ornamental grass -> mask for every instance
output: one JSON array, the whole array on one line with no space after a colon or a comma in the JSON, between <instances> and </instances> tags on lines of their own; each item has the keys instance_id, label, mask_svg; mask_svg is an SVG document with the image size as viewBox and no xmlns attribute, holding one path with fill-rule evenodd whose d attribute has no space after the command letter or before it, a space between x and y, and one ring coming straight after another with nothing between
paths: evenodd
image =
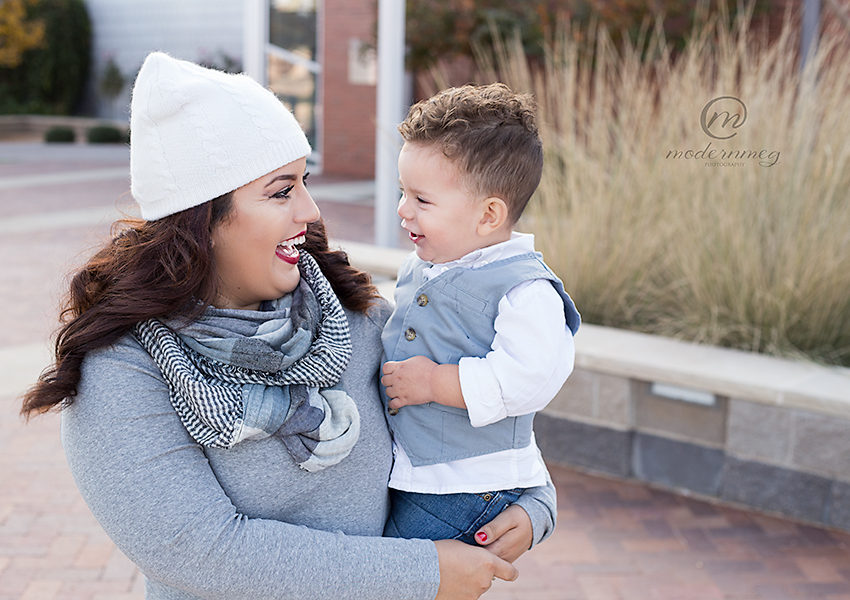
<instances>
[{"instance_id":1,"label":"ornamental grass","mask_svg":"<svg viewBox=\"0 0 850 600\"><path fill-rule=\"evenodd\" d=\"M736 17L703 18L682 49L671 50L660 27L648 28L638 41L617 45L602 27L580 30L563 27L547 41L543 62L527 60L517 39L498 42L494 53L478 56L482 82L501 80L517 90L531 91L537 99L545 156L543 179L518 228L535 233L537 245L573 296L586 322L647 332L697 342L850 366L850 67L846 26L837 21L823 32L818 47L801 71L799 29L788 17L779 35L770 39L745 12Z\"/></svg>"}]
</instances>

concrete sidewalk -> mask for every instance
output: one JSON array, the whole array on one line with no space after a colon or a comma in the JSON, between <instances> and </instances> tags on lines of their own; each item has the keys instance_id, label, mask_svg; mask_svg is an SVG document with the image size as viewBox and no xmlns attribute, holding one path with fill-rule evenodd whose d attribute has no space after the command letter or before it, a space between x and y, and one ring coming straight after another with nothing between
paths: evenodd
<instances>
[{"instance_id":1,"label":"concrete sidewalk","mask_svg":"<svg viewBox=\"0 0 850 600\"><path fill-rule=\"evenodd\" d=\"M18 416L19 394L49 361L48 339L54 328L66 272L78 265L108 233L111 221L134 209L128 195L126 148L0 144L0 281L0 488L0 600L142 600L143 581L135 567L105 536L78 494L63 458L56 415L48 415L24 424ZM497 581L485 597L491 600L715 600L850 599L850 536L654 489L645 485L590 475L557 465L550 465L559 493L559 526L552 538L519 559L520 579L512 583ZM392 285L380 268L393 255L368 245L372 237L371 183L316 177L312 188L332 236L380 280L387 295Z\"/></svg>"}]
</instances>

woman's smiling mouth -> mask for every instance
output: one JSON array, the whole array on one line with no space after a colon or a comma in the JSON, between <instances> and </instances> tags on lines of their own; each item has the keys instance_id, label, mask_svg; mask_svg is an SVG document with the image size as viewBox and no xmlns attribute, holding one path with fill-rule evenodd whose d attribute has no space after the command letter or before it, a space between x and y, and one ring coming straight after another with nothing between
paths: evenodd
<instances>
[{"instance_id":1,"label":"woman's smiling mouth","mask_svg":"<svg viewBox=\"0 0 850 600\"><path fill-rule=\"evenodd\" d=\"M297 264L300 256L300 252L296 246L304 243L306 239L306 229L296 236L283 241L277 245L275 254L282 260L290 264Z\"/></svg>"}]
</instances>

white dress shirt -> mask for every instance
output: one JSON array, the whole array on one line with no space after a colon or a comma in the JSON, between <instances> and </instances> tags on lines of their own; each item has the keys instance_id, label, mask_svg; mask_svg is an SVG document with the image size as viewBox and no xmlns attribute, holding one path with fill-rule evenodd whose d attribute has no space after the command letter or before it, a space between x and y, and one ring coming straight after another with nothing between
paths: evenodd
<instances>
[{"instance_id":1,"label":"white dress shirt","mask_svg":"<svg viewBox=\"0 0 850 600\"><path fill-rule=\"evenodd\" d=\"M496 333L490 350L484 358L464 357L458 362L461 389L473 427L479 427L510 417L540 411L551 401L573 369L575 352L573 336L566 324L562 299L547 279L536 279L516 285L500 300L494 325ZM450 462L414 467L401 446L394 444L395 460L388 487L406 491L439 494L454 493L476 493L504 489L545 485L548 475L533 434L530 445ZM534 237L530 234L513 233L510 240L474 251L455 261L433 265L424 271L425 281L429 280L452 268L478 268L495 261L534 251Z\"/></svg>"}]
</instances>

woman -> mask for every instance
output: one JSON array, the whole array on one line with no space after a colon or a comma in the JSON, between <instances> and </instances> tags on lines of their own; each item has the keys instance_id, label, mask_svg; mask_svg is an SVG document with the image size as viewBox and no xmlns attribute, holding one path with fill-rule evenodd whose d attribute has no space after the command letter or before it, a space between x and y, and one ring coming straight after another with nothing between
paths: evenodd
<instances>
[{"instance_id":1,"label":"woman","mask_svg":"<svg viewBox=\"0 0 850 600\"><path fill-rule=\"evenodd\" d=\"M132 93L131 187L145 221L130 223L73 278L65 323L57 339L55 364L24 397L22 412L28 416L59 406L66 457L83 497L110 537L146 575L147 599L252 598L477 599L495 577L510 580L517 576L510 562L553 528L553 486L529 492L485 527L493 552L449 540L435 541L380 538L388 508L386 484L392 460L390 440L377 391L381 328L390 313L365 276L348 265L345 254L329 250L317 208L305 187L308 142L291 114L267 91L245 76L227 75L155 53L146 58Z\"/></svg>"}]
</instances>

